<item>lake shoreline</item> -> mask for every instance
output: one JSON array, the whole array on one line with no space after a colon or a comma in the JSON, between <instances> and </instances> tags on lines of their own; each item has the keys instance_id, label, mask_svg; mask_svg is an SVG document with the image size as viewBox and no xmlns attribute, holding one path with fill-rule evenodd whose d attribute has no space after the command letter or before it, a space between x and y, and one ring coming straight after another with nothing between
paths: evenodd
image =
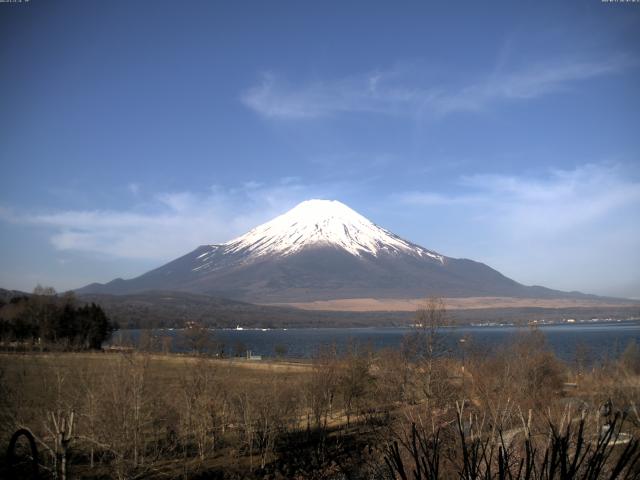
<instances>
[{"instance_id":1,"label":"lake shoreline","mask_svg":"<svg viewBox=\"0 0 640 480\"><path fill-rule=\"evenodd\" d=\"M345 351L351 345L357 344L375 351L401 348L406 337L423 329L407 326L392 326L388 327L343 327L264 329L205 329L206 335L199 340L206 350L225 356L242 356L246 353L264 358L309 359L322 347L333 346L338 352ZM452 326L440 328L440 335L448 350L454 357L462 355L461 339L465 344L464 349L483 349L490 351L506 346L526 332L536 330L543 333L550 347L558 357L566 361L572 361L577 350L589 350L596 361L619 354L630 341L640 342L640 320L551 324L523 325ZM136 347L147 345L152 349L184 354L194 348L195 340L188 337L198 333L190 329L154 329L150 330L118 330L108 345Z\"/></svg>"}]
</instances>

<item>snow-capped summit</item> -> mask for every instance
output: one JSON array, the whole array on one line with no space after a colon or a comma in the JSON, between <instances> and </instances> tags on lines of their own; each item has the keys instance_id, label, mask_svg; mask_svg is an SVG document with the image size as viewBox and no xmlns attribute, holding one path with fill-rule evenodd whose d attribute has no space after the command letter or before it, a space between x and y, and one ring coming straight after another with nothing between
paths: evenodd
<instances>
[{"instance_id":1,"label":"snow-capped summit","mask_svg":"<svg viewBox=\"0 0 640 480\"><path fill-rule=\"evenodd\" d=\"M402 252L421 257L428 256L442 262L442 256L410 243L371 222L366 218L339 201L314 199L302 202L292 209L270 221L255 228L246 234L222 245L227 253L235 253L244 252L256 256L269 254L290 255L306 247L315 246L332 246L341 248L353 255L371 254L376 257L380 252L391 253Z\"/></svg>"},{"instance_id":2,"label":"snow-capped summit","mask_svg":"<svg viewBox=\"0 0 640 480\"><path fill-rule=\"evenodd\" d=\"M454 296L558 297L567 294L542 288L521 285L484 264L470 260L446 257L405 240L372 222L340 202L327 200L309 200L301 203L289 211L235 239L221 245L204 245L169 263L130 280L115 280L106 284L93 284L79 290L80 293L101 293L116 294L141 292L150 290L201 293L240 300L265 303L364 298L417 298L431 295Z\"/></svg>"}]
</instances>

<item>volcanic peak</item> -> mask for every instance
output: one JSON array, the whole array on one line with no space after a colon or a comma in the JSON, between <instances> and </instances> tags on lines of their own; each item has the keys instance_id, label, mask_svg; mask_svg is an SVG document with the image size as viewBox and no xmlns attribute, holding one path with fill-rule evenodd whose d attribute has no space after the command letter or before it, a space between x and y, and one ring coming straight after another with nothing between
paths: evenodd
<instances>
[{"instance_id":1,"label":"volcanic peak","mask_svg":"<svg viewBox=\"0 0 640 480\"><path fill-rule=\"evenodd\" d=\"M376 256L382 253L404 253L420 257L427 256L442 263L445 257L406 241L373 223L341 202L334 200L313 199L302 202L292 209L270 221L255 228L243 235L220 246L227 253L246 253L252 256L260 256L269 254L290 255L310 246L332 246L341 248L355 256L366 254Z\"/></svg>"}]
</instances>

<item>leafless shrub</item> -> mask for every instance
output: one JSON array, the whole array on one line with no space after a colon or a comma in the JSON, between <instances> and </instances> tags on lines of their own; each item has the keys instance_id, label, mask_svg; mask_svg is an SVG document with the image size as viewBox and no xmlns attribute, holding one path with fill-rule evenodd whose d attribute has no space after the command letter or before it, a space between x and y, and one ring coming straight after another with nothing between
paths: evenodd
<instances>
[{"instance_id":1,"label":"leafless shrub","mask_svg":"<svg viewBox=\"0 0 640 480\"><path fill-rule=\"evenodd\" d=\"M588 432L586 419L584 415L575 420L569 416L560 424L549 423L543 441L536 441L528 428L530 423L523 423L524 434L519 442L506 441L509 432L500 431L496 439L481 427L465 422L463 409L459 407L455 426L448 427L456 432L455 445L449 447L442 439L445 428L430 431L413 422L408 432L387 444L384 458L392 479L434 480L448 478L495 480L573 480L628 479L637 478L640 461L640 441L623 433L624 419L617 415L602 433Z\"/></svg>"}]
</instances>

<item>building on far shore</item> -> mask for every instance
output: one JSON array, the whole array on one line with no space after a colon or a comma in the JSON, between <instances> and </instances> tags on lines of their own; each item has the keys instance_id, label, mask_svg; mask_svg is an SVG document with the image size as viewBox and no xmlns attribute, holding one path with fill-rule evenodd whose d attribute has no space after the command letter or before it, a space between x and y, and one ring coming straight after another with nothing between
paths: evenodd
<instances>
[{"instance_id":1,"label":"building on far shore","mask_svg":"<svg viewBox=\"0 0 640 480\"><path fill-rule=\"evenodd\" d=\"M256 361L262 360L262 356L260 355L253 355L251 351L249 350L247 350L246 354L246 358L247 360Z\"/></svg>"}]
</instances>

